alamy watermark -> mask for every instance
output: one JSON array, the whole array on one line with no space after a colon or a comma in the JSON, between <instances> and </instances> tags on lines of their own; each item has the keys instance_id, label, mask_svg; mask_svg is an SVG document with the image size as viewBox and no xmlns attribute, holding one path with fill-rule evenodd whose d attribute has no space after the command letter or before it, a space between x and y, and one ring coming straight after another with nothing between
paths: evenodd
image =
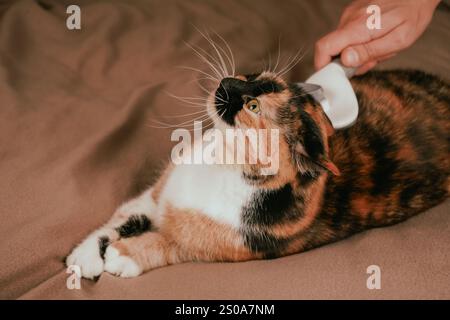
<instances>
[{"instance_id":1,"label":"alamy watermark","mask_svg":"<svg viewBox=\"0 0 450 320\"><path fill-rule=\"evenodd\" d=\"M366 271L370 276L367 278L366 285L369 290L377 289L381 289L381 270L379 266L377 265L372 265L368 266Z\"/></svg>"},{"instance_id":2,"label":"alamy watermark","mask_svg":"<svg viewBox=\"0 0 450 320\"><path fill-rule=\"evenodd\" d=\"M369 30L372 30L377 29L377 30L381 29L381 10L379 6L377 5L371 5L367 7L366 12L366 13L370 15L367 19L366 21L366 25Z\"/></svg>"},{"instance_id":3,"label":"alamy watermark","mask_svg":"<svg viewBox=\"0 0 450 320\"><path fill-rule=\"evenodd\" d=\"M252 128L246 129L237 128L235 129L229 128L222 130L214 128L206 130L202 135L202 121L194 121L193 138L190 130L180 128L173 131L171 137L171 141L179 141L172 150L171 155L172 162L177 165L184 164L236 164L241 165L246 164L259 166L261 175L274 175L278 172L279 166L279 150L280 142L278 129L256 129Z\"/></svg>"},{"instance_id":4,"label":"alamy watermark","mask_svg":"<svg viewBox=\"0 0 450 320\"><path fill-rule=\"evenodd\" d=\"M77 289L77 290L81 289L81 270L79 266L77 265L71 265L67 267L66 272L66 273L70 274L67 279L66 281L66 285L67 289L72 290Z\"/></svg>"},{"instance_id":5,"label":"alamy watermark","mask_svg":"<svg viewBox=\"0 0 450 320\"><path fill-rule=\"evenodd\" d=\"M66 19L66 27L70 30L80 30L81 28L81 10L79 6L77 5L69 5L66 9L66 13L71 15Z\"/></svg>"}]
</instances>

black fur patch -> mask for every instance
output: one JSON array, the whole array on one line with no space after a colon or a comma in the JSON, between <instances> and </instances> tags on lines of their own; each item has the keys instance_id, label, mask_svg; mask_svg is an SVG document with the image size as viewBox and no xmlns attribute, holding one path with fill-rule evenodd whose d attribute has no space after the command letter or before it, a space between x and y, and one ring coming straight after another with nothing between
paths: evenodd
<instances>
[{"instance_id":1,"label":"black fur patch","mask_svg":"<svg viewBox=\"0 0 450 320\"><path fill-rule=\"evenodd\" d=\"M99 245L99 252L102 259L104 259L104 255L106 250L110 243L109 240L110 239L106 236L101 236L98 241Z\"/></svg>"},{"instance_id":2,"label":"black fur patch","mask_svg":"<svg viewBox=\"0 0 450 320\"><path fill-rule=\"evenodd\" d=\"M312 183L317 181L317 176L313 176L315 175L300 173L301 172L297 173L296 180L298 181L299 185L301 188L305 188L309 187Z\"/></svg>"},{"instance_id":3,"label":"black fur patch","mask_svg":"<svg viewBox=\"0 0 450 320\"><path fill-rule=\"evenodd\" d=\"M300 128L301 133L300 133L303 140L303 145L305 150L308 155L313 161L324 155L325 153L324 143L321 132L319 128L313 119L309 116L307 112L301 110L300 117L302 124Z\"/></svg>"},{"instance_id":4,"label":"black fur patch","mask_svg":"<svg viewBox=\"0 0 450 320\"><path fill-rule=\"evenodd\" d=\"M284 87L280 84L279 83L272 80L268 80L264 79L262 80L258 80L254 81L254 83L252 87L252 95L256 97L262 94L269 93L278 93L282 91L283 91Z\"/></svg>"},{"instance_id":5,"label":"black fur patch","mask_svg":"<svg viewBox=\"0 0 450 320\"><path fill-rule=\"evenodd\" d=\"M234 119L237 113L243 108L244 102L243 97L244 95L253 97L257 97L260 95L268 93L275 93L280 92L285 89L281 84L273 80L266 79L246 81L234 78L223 78L215 94L216 98L216 108L224 121L230 125L234 125Z\"/></svg>"},{"instance_id":6,"label":"black fur patch","mask_svg":"<svg viewBox=\"0 0 450 320\"><path fill-rule=\"evenodd\" d=\"M269 259L278 257L282 251L288 246L292 238L278 238L266 232L262 232L258 233L248 233L244 235L244 240L246 245L251 251L256 252L263 253L265 258Z\"/></svg>"},{"instance_id":7,"label":"black fur patch","mask_svg":"<svg viewBox=\"0 0 450 320\"><path fill-rule=\"evenodd\" d=\"M131 215L128 219L124 224L116 229L120 236L121 237L126 238L130 237L137 236L143 233L151 230L151 222L146 215Z\"/></svg>"},{"instance_id":8,"label":"black fur patch","mask_svg":"<svg viewBox=\"0 0 450 320\"><path fill-rule=\"evenodd\" d=\"M248 81L252 81L256 80L256 79L260 74L255 73L253 74L244 75L244 76L247 80Z\"/></svg>"},{"instance_id":9,"label":"black fur patch","mask_svg":"<svg viewBox=\"0 0 450 320\"><path fill-rule=\"evenodd\" d=\"M425 160L429 159L435 156L435 150L433 150L433 146L431 146L426 136L424 136L422 130L418 130L417 128L419 125L413 122L407 127L407 132L409 139L413 142L413 146L417 152L418 156ZM421 126L419 127L423 127L423 123Z\"/></svg>"},{"instance_id":10,"label":"black fur patch","mask_svg":"<svg viewBox=\"0 0 450 320\"><path fill-rule=\"evenodd\" d=\"M347 225L347 220L351 217L350 212L350 201L352 197L353 185L353 179L348 179L345 184L343 184L341 188L338 189L339 192L336 197L335 208L335 212L333 215L331 220L333 228L334 229L340 230Z\"/></svg>"},{"instance_id":11,"label":"black fur patch","mask_svg":"<svg viewBox=\"0 0 450 320\"><path fill-rule=\"evenodd\" d=\"M399 148L392 141L390 137L382 132L367 128L366 133L369 145L367 146L373 151L374 165L374 169L370 175L374 185L371 191L371 195L376 195L387 194L396 184L394 176L399 166L399 161L390 155L395 153Z\"/></svg>"},{"instance_id":12,"label":"black fur patch","mask_svg":"<svg viewBox=\"0 0 450 320\"><path fill-rule=\"evenodd\" d=\"M243 209L243 218L244 224L251 225L260 225L269 226L287 219L298 217L298 213L295 206L295 199L292 188L290 184L286 184L284 187L274 190L266 190L256 193L250 202L252 205Z\"/></svg>"}]
</instances>

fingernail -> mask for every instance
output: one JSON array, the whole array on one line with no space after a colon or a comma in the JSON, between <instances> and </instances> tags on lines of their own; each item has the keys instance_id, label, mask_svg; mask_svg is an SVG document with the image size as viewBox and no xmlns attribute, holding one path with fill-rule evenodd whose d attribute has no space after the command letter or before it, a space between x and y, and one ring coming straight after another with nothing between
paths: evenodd
<instances>
[{"instance_id":1,"label":"fingernail","mask_svg":"<svg viewBox=\"0 0 450 320\"><path fill-rule=\"evenodd\" d=\"M351 49L348 49L346 55L349 66L357 66L358 64L359 56L358 58L358 53L353 48L349 48Z\"/></svg>"}]
</instances>

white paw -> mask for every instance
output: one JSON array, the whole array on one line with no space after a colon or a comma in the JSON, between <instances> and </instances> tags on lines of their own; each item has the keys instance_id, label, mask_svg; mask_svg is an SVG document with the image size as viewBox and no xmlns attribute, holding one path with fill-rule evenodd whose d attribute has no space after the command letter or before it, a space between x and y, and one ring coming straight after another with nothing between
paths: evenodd
<instances>
[{"instance_id":1,"label":"white paw","mask_svg":"<svg viewBox=\"0 0 450 320\"><path fill-rule=\"evenodd\" d=\"M104 264L103 260L100 255L99 243L97 237L92 237L85 240L77 247L73 250L71 254L67 257L66 262L66 266L74 265L78 265L80 268L82 277L90 279L93 279L98 276L103 272L104 268Z\"/></svg>"},{"instance_id":2,"label":"white paw","mask_svg":"<svg viewBox=\"0 0 450 320\"><path fill-rule=\"evenodd\" d=\"M115 248L113 246L109 246L106 250L105 255L105 265L104 269L108 272L117 276L124 277L124 278L135 277L141 274L143 270L139 266L131 257L125 256L121 256L119 251Z\"/></svg>"}]
</instances>

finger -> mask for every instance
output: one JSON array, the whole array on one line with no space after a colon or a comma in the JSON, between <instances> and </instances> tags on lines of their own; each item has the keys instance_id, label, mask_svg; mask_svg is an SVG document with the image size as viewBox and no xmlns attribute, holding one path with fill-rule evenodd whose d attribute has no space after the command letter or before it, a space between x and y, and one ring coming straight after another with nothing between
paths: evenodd
<instances>
[{"instance_id":1,"label":"finger","mask_svg":"<svg viewBox=\"0 0 450 320\"><path fill-rule=\"evenodd\" d=\"M317 70L321 68L331 61L332 57L341 53L343 49L353 44L365 43L371 41L377 34L366 28L365 23L355 22L351 22L343 28L334 31L323 37L316 43L315 52L315 66Z\"/></svg>"},{"instance_id":2,"label":"finger","mask_svg":"<svg viewBox=\"0 0 450 320\"><path fill-rule=\"evenodd\" d=\"M345 28L343 29L339 29L334 31L322 38L316 43L315 52L315 66L317 70L321 68L331 61L332 56L338 55L343 49L353 43L358 43L367 42L371 39L367 32L362 33L358 33L358 41L353 40L353 33L354 33L351 29Z\"/></svg>"},{"instance_id":3,"label":"finger","mask_svg":"<svg viewBox=\"0 0 450 320\"><path fill-rule=\"evenodd\" d=\"M398 26L404 23L392 14L388 13L384 16L384 20L383 28L379 29L371 29L367 28L366 22L365 18L353 20L347 23L340 28L323 37L316 43L314 64L316 69L320 69L321 68L331 61L332 57L341 53L344 48L357 44L367 43L375 39L382 38L397 28Z\"/></svg>"},{"instance_id":4,"label":"finger","mask_svg":"<svg viewBox=\"0 0 450 320\"><path fill-rule=\"evenodd\" d=\"M394 54L400 50L405 48L409 45L408 41L404 39L404 29L399 27L383 37L374 40L366 43L351 46L343 50L341 57L343 64L350 67L359 67L372 60L379 60L383 57Z\"/></svg>"}]
</instances>

